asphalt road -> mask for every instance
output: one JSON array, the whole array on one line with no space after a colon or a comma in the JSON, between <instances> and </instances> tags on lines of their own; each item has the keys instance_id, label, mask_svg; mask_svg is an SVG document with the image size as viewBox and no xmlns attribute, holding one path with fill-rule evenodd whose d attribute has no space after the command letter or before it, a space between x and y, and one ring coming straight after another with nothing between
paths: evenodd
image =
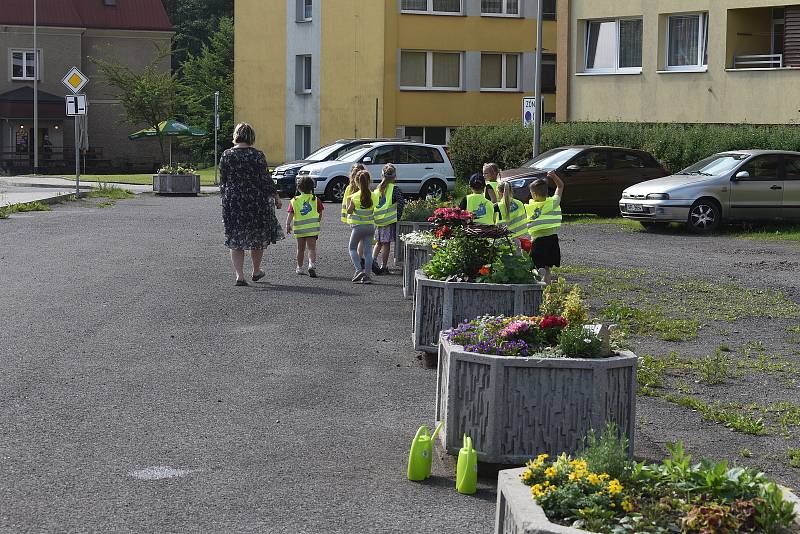
<instances>
[{"instance_id":1,"label":"asphalt road","mask_svg":"<svg viewBox=\"0 0 800 534\"><path fill-rule=\"evenodd\" d=\"M485 484L476 497L456 494L449 464L436 460L434 478L424 484L408 482L405 477L407 448L418 425L432 422L436 372L421 367L411 346L411 306L401 298L400 276L381 277L373 287L352 286L346 250L347 230L333 216L338 206L329 205L320 246L319 280L293 274L293 239L271 246L266 255L267 283L235 288L224 246L218 197L163 198L146 195L103 210L80 202L57 206L53 212L18 214L0 224L0 532L454 532L490 532L494 521L494 490Z\"/></svg>"}]
</instances>

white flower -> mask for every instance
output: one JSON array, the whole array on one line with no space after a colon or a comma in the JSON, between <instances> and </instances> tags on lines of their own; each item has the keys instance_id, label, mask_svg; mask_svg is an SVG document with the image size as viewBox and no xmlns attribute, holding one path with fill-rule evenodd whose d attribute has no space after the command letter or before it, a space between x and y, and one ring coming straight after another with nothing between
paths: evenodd
<instances>
[{"instance_id":1,"label":"white flower","mask_svg":"<svg viewBox=\"0 0 800 534\"><path fill-rule=\"evenodd\" d=\"M591 339L587 338L586 339L585 337L583 341L588 344L590 344L591 343Z\"/></svg>"}]
</instances>

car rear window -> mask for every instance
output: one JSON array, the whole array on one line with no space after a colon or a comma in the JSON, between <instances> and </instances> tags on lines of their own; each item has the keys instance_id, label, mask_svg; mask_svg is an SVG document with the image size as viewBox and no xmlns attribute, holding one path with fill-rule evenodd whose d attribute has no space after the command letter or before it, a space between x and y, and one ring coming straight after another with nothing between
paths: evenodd
<instances>
[{"instance_id":1,"label":"car rear window","mask_svg":"<svg viewBox=\"0 0 800 534\"><path fill-rule=\"evenodd\" d=\"M444 161L440 152L434 148L421 146L415 146L405 146L401 147L399 160L398 162L402 164L415 164L438 163L443 163Z\"/></svg>"},{"instance_id":2,"label":"car rear window","mask_svg":"<svg viewBox=\"0 0 800 534\"><path fill-rule=\"evenodd\" d=\"M612 156L612 164L613 168L619 169L642 168L646 168L650 165L636 154L624 152L614 152Z\"/></svg>"}]
</instances>

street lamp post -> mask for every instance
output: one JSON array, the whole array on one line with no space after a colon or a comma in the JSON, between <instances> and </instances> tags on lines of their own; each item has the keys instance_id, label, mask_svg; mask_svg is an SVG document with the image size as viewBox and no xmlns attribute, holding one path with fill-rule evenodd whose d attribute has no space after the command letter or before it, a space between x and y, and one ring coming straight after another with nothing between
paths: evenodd
<instances>
[{"instance_id":1,"label":"street lamp post","mask_svg":"<svg viewBox=\"0 0 800 534\"><path fill-rule=\"evenodd\" d=\"M220 126L219 115L219 91L214 93L214 164L215 173L214 184L218 184L218 131Z\"/></svg>"},{"instance_id":2,"label":"street lamp post","mask_svg":"<svg viewBox=\"0 0 800 534\"><path fill-rule=\"evenodd\" d=\"M542 14L543 8L543 0L537 0L537 24L535 66L535 90L534 123L533 157L539 156L541 149L541 131L543 111L542 92L542 42L543 20Z\"/></svg>"},{"instance_id":3,"label":"street lamp post","mask_svg":"<svg viewBox=\"0 0 800 534\"><path fill-rule=\"evenodd\" d=\"M33 106L33 133L34 155L33 170L34 174L38 174L39 168L38 127L38 87L39 63L37 25L37 0L33 0L33 39L34 57Z\"/></svg>"}]
</instances>

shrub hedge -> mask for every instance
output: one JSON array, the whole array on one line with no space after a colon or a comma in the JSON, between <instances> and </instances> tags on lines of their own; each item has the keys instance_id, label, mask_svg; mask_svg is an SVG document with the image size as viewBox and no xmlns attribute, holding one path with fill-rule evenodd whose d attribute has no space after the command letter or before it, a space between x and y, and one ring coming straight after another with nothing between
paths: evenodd
<instances>
[{"instance_id":1,"label":"shrub hedge","mask_svg":"<svg viewBox=\"0 0 800 534\"><path fill-rule=\"evenodd\" d=\"M569 123L544 123L542 131L542 151L566 145L594 144L625 147L646 150L674 173L714 153L739 149L767 149L800 151L800 127L789 125L732 125L604 122L590 123L573 122ZM464 179L481 170L483 162L495 162L503 169L517 167L531 157L533 130L516 122L493 125L459 127L450 138L449 150L458 179Z\"/></svg>"}]
</instances>

